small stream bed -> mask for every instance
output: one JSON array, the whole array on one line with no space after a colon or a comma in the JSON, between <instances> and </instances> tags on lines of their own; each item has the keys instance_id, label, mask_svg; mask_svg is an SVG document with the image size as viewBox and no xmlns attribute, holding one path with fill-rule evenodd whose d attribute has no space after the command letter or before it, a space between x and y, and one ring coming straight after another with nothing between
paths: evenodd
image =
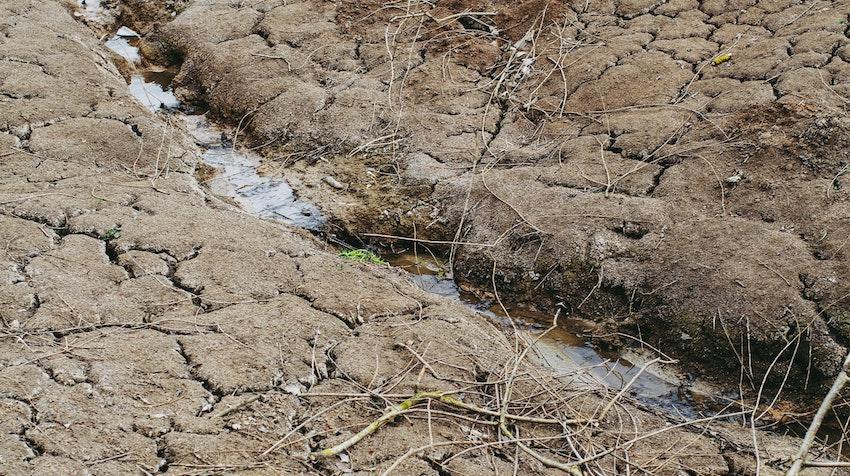
<instances>
[{"instance_id":1,"label":"small stream bed","mask_svg":"<svg viewBox=\"0 0 850 476\"><path fill-rule=\"evenodd\" d=\"M209 119L206 114L184 107L173 92L172 82L177 73L177 68L161 68L144 64L139 51L139 34L123 25L105 42L105 46L123 58L132 68L128 87L131 94L144 106L153 112L164 112L174 119L181 120L185 128L202 152L202 159L206 165L215 169L216 173L203 183L215 194L232 200L249 213L262 218L276 220L311 230L318 230L324 222L317 207L310 203L297 198L293 190L284 179L260 175L258 171L261 164L261 156L249 149L234 147L230 138L234 135L231 129L217 124Z\"/></svg>"},{"instance_id":2,"label":"small stream bed","mask_svg":"<svg viewBox=\"0 0 850 476\"><path fill-rule=\"evenodd\" d=\"M634 399L654 409L678 418L694 418L711 413L738 397L734 394L720 395L717 389L701 384L697 385L685 375L657 364L640 373L641 369L652 356L638 350L627 350L622 352L604 351L591 344L592 327L586 321L561 317L557 328L542 335L550 325L552 317L528 307L517 305L502 306L460 289L446 271L448 267L437 258L405 251L382 256L392 266L406 271L410 279L423 290L460 302L507 328L516 327L527 342L534 342L534 350L538 360L561 376L580 379L591 385L603 384L616 391L630 382L629 393ZM105 42L105 46L126 60L132 70L128 86L129 92L144 106L153 112L166 113L173 120L181 121L200 149L204 163L217 171L213 176L202 181L213 193L233 201L250 214L315 231L320 231L325 221L316 206L298 198L284 178L259 174L262 157L248 148L232 146L233 129L216 123L203 114L179 102L172 88L172 82L177 72L176 68L162 68L145 64L139 52L140 35L123 25Z\"/></svg>"},{"instance_id":3,"label":"small stream bed","mask_svg":"<svg viewBox=\"0 0 850 476\"><path fill-rule=\"evenodd\" d=\"M640 369L652 356L638 352L605 352L591 344L592 323L581 319L560 317L556 328L550 329L553 316L520 304L506 303L504 309L501 304L484 299L473 293L462 290L448 274L448 265L432 255L422 253L418 254L408 251L382 255L391 266L405 270L415 284L424 290L460 302L482 314L506 329L516 328L527 342L534 342L533 349L539 361L554 371L557 375L594 385L602 384L614 390L620 390L637 376L628 389L630 394L637 400L653 408L684 418L695 418L715 405L709 405L711 399L704 393L695 391L685 377L660 367L650 367L641 374Z\"/></svg>"}]
</instances>

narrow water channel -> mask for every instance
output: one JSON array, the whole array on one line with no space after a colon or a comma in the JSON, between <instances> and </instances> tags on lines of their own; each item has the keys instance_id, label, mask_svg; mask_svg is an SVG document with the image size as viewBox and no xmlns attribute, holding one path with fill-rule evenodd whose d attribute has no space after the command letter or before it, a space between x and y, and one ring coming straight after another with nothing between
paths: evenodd
<instances>
[{"instance_id":1,"label":"narrow water channel","mask_svg":"<svg viewBox=\"0 0 850 476\"><path fill-rule=\"evenodd\" d=\"M406 251L385 256L391 266L406 270L414 283L424 290L461 302L506 328L516 327L527 342L534 342L533 350L540 362L552 369L559 375L594 385L602 384L618 391L631 382L629 392L638 400L654 408L687 418L695 418L706 408L707 400L706 396L693 390L683 377L656 367L639 372L649 357L635 353L632 357L634 362L621 353L603 351L594 347L589 340L594 325L581 319L559 318L558 327L550 330L553 316L522 305L506 304L504 308L501 304L483 299L472 293L463 291L448 274L448 264L429 254Z\"/></svg>"},{"instance_id":2,"label":"narrow water channel","mask_svg":"<svg viewBox=\"0 0 850 476\"><path fill-rule=\"evenodd\" d=\"M655 368L640 373L641 366L618 354L601 352L592 346L586 333L590 330L586 323L572 319L560 319L559 326L540 337L549 326L551 316L517 305L506 309L461 290L445 272L446 266L435 258L404 252L385 256L391 265L407 271L411 280L424 290L458 301L505 327L516 326L529 342L535 341L534 350L539 360L558 374L594 385L601 383L617 391L630 382L629 391L637 400L675 415L688 418L696 417L702 409L704 397L693 392L682 378ZM232 143L233 131L210 120L205 114L197 113L179 102L172 88L172 81L178 71L145 65L139 51L140 35L123 25L104 45L131 64L129 91L141 104L153 112L163 112L185 124L185 128L200 148L204 163L216 169L216 173L203 183L215 194L233 201L253 215L313 230L321 229L323 220L317 207L297 198L285 179L260 175L261 156L243 147L235 148Z\"/></svg>"},{"instance_id":3,"label":"narrow water channel","mask_svg":"<svg viewBox=\"0 0 850 476\"><path fill-rule=\"evenodd\" d=\"M215 174L203 183L215 194L234 201L246 211L261 218L277 220L296 226L317 231L324 223L317 207L296 197L295 193L286 181L280 178L263 176L258 173L261 163L261 156L249 149L235 147L231 142L234 132L209 120L206 114L183 107L173 92L172 82L177 72L174 68L160 68L143 64L139 49L140 35L123 25L116 33L105 42L105 46L123 58L132 68L128 90L141 104L153 112L165 111L173 118L182 120L187 131L201 150L203 163L217 170Z\"/></svg>"},{"instance_id":4,"label":"narrow water channel","mask_svg":"<svg viewBox=\"0 0 850 476\"><path fill-rule=\"evenodd\" d=\"M76 16L84 18L88 22L101 25L108 24L111 20L108 13L109 13L104 7L101 0L78 0L79 6L78 10L75 13Z\"/></svg>"}]
</instances>

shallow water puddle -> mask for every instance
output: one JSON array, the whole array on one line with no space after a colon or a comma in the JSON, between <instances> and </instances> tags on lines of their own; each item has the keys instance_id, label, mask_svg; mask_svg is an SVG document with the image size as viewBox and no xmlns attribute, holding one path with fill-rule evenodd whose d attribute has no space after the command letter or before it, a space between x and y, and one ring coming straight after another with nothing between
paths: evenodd
<instances>
[{"instance_id":1,"label":"shallow water puddle","mask_svg":"<svg viewBox=\"0 0 850 476\"><path fill-rule=\"evenodd\" d=\"M180 106L180 102L176 97L171 87L171 83L176 73L175 69L150 68L139 70L135 68L141 64L141 57L138 46L140 41L139 35L131 29L123 26L109 39L105 42L105 46L126 60L130 65L134 66L134 72L131 76L129 87L131 94L142 104L153 112L163 109L173 110Z\"/></svg>"},{"instance_id":2,"label":"shallow water puddle","mask_svg":"<svg viewBox=\"0 0 850 476\"><path fill-rule=\"evenodd\" d=\"M276 220L311 230L318 229L323 223L319 209L312 204L298 199L289 184L284 179L261 176L258 172L262 158L251 150L237 149L227 144L228 131L212 123L205 115L185 114L179 111L181 104L173 92L172 82L177 73L175 68L141 67L142 62L139 50L140 35L123 25L104 45L123 58L135 68L128 86L131 94L143 105L153 112L166 109L171 116L180 118L185 122L186 128L202 151L202 160L219 172L205 183L215 194L233 199L246 211L259 217Z\"/></svg>"},{"instance_id":3,"label":"shallow water puddle","mask_svg":"<svg viewBox=\"0 0 850 476\"><path fill-rule=\"evenodd\" d=\"M541 361L560 375L590 384L601 383L615 390L621 389L640 373L637 379L629 385L629 392L638 400L657 408L686 417L696 417L702 409L703 396L693 393L680 378L657 367L652 367L641 374L640 370L647 359L637 354L633 355L634 363L620 354L602 352L593 347L585 336L591 331L591 326L583 320L560 318L558 327L546 332L552 321L552 316L535 310L515 306L507 307L507 314L500 305L481 300L474 294L462 291L451 278L445 276L445 267L433 256L404 252L384 257L389 263L410 273L412 281L425 291L457 300L483 314L507 328L512 328L511 319L529 343L535 341L534 350Z\"/></svg>"},{"instance_id":4,"label":"shallow water puddle","mask_svg":"<svg viewBox=\"0 0 850 476\"><path fill-rule=\"evenodd\" d=\"M105 46L119 55L129 62L135 64L139 63L141 59L138 48L139 36L136 32L129 28L122 26L110 39L105 42Z\"/></svg>"},{"instance_id":5,"label":"shallow water puddle","mask_svg":"<svg viewBox=\"0 0 850 476\"><path fill-rule=\"evenodd\" d=\"M102 4L101 0L78 0L79 10L74 15L81 16L87 20L99 24L105 24L108 20L108 16L106 11Z\"/></svg>"},{"instance_id":6,"label":"shallow water puddle","mask_svg":"<svg viewBox=\"0 0 850 476\"><path fill-rule=\"evenodd\" d=\"M205 163L217 169L218 173L205 184L217 195L233 198L245 211L260 217L281 221L304 228L314 230L319 228L323 223L320 212L313 204L298 199L287 182L282 179L262 176L257 173L261 163L261 156L248 150L237 149L227 144L225 131L209 121L205 115L182 115L188 131L204 151L202 157Z\"/></svg>"},{"instance_id":7,"label":"shallow water puddle","mask_svg":"<svg viewBox=\"0 0 850 476\"><path fill-rule=\"evenodd\" d=\"M129 87L131 94L141 103L150 110L154 112L161 109L175 109L180 106L180 102L173 93L170 88L165 88L160 84L156 82L150 82L145 75L133 75L130 82Z\"/></svg>"}]
</instances>

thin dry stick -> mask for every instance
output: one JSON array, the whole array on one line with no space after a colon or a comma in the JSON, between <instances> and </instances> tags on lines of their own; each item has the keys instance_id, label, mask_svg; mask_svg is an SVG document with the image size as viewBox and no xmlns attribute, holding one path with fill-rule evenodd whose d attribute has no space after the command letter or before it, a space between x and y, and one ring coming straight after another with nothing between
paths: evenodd
<instances>
[{"instance_id":1,"label":"thin dry stick","mask_svg":"<svg viewBox=\"0 0 850 476\"><path fill-rule=\"evenodd\" d=\"M277 441L263 452L260 456L265 456L267 455L279 447L290 437L299 431L303 427L311 421L337 407L349 402L362 399L364 397L351 397L344 400L341 400L335 403L323 410L313 415L294 428L282 438Z\"/></svg>"},{"instance_id":2,"label":"thin dry stick","mask_svg":"<svg viewBox=\"0 0 850 476\"><path fill-rule=\"evenodd\" d=\"M282 60L286 63L287 67L290 72L292 71L292 67L288 59L282 56L269 55L257 53L251 53L252 57L253 56L269 59L277 59Z\"/></svg>"},{"instance_id":3,"label":"thin dry stick","mask_svg":"<svg viewBox=\"0 0 850 476\"><path fill-rule=\"evenodd\" d=\"M495 193L488 185L485 179L486 172L482 172L481 175L482 184L484 185L485 189L497 199L506 205L518 215L521 220L534 230L541 234L545 234L545 232L533 224L513 205L506 200Z\"/></svg>"},{"instance_id":4,"label":"thin dry stick","mask_svg":"<svg viewBox=\"0 0 850 476\"><path fill-rule=\"evenodd\" d=\"M850 462L832 461L812 461L803 463L803 466L808 467L820 467L831 468L850 467Z\"/></svg>"},{"instance_id":5,"label":"thin dry stick","mask_svg":"<svg viewBox=\"0 0 850 476\"><path fill-rule=\"evenodd\" d=\"M648 361L632 378L606 405L599 414L598 420L604 420L611 409L616 403L618 399L622 397L640 376L649 366L662 360L661 358L655 358L655 359Z\"/></svg>"},{"instance_id":6,"label":"thin dry stick","mask_svg":"<svg viewBox=\"0 0 850 476\"><path fill-rule=\"evenodd\" d=\"M466 403L445 392L418 392L398 405L394 406L352 437L333 447L318 451L311 454L312 458L333 456L343 452L366 437L374 433L383 426L397 417L409 412L413 406L426 400L436 400L447 405L491 416L501 416L502 414ZM506 418L512 420L546 424L560 425L580 422L577 420L558 420L506 414ZM277 444L262 454L267 453L280 444Z\"/></svg>"},{"instance_id":7,"label":"thin dry stick","mask_svg":"<svg viewBox=\"0 0 850 476\"><path fill-rule=\"evenodd\" d=\"M236 150L239 135L242 129L243 123L248 116L254 114L259 108L254 109L250 110L244 114L238 123L234 134L232 146L232 150Z\"/></svg>"},{"instance_id":8,"label":"thin dry stick","mask_svg":"<svg viewBox=\"0 0 850 476\"><path fill-rule=\"evenodd\" d=\"M343 452L363 439L375 432L384 425L399 416L404 414L414 405L424 398L418 394L413 397L402 402L400 405L393 407L352 437L335 446L312 453L311 458L334 456Z\"/></svg>"},{"instance_id":9,"label":"thin dry stick","mask_svg":"<svg viewBox=\"0 0 850 476\"><path fill-rule=\"evenodd\" d=\"M429 449L445 446L464 445L475 444L478 442L468 441L447 441L449 442L433 443L416 448L413 448L394 461L394 463L381 473L381 476L389 476L403 462L408 458L416 454Z\"/></svg>"},{"instance_id":10,"label":"thin dry stick","mask_svg":"<svg viewBox=\"0 0 850 476\"><path fill-rule=\"evenodd\" d=\"M500 425L500 429L504 435L511 439L515 439L518 447L528 454L533 457L546 466L556 468L566 472L574 476L583 476L583 473L580 468L578 462L564 463L545 456L535 451L517 439L513 435L504 423L503 421Z\"/></svg>"},{"instance_id":11,"label":"thin dry stick","mask_svg":"<svg viewBox=\"0 0 850 476\"><path fill-rule=\"evenodd\" d=\"M406 237L394 235L364 233L363 236L370 237L393 239L418 243L453 245L471 246L490 247L496 246L494 244L482 243L476 243L457 241L451 241L429 240Z\"/></svg>"},{"instance_id":12,"label":"thin dry stick","mask_svg":"<svg viewBox=\"0 0 850 476\"><path fill-rule=\"evenodd\" d=\"M838 181L839 177L846 173L850 167L850 164L847 164L838 172L827 186L826 189L826 195L827 199L831 198L831 191L835 186L836 182Z\"/></svg>"},{"instance_id":13,"label":"thin dry stick","mask_svg":"<svg viewBox=\"0 0 850 476\"><path fill-rule=\"evenodd\" d=\"M698 154L693 154L694 156L699 158L705 162L711 169L718 183L720 189L721 197L721 207L724 218L726 215L726 209L725 200L726 194L724 186L722 181L713 164L709 160L702 156Z\"/></svg>"},{"instance_id":14,"label":"thin dry stick","mask_svg":"<svg viewBox=\"0 0 850 476\"><path fill-rule=\"evenodd\" d=\"M838 396L841 391L850 380L850 353L848 353L841 370L833 383L833 384L817 411L809 427L799 450L795 456L792 464L785 476L797 476L804 465L805 458L814 442L818 432L833 402Z\"/></svg>"}]
</instances>

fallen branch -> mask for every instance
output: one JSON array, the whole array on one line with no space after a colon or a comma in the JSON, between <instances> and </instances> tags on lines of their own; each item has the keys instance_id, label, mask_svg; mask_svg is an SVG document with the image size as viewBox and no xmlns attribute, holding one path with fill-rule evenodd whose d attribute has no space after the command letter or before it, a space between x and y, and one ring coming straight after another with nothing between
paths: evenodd
<instances>
[{"instance_id":1,"label":"fallen branch","mask_svg":"<svg viewBox=\"0 0 850 476\"><path fill-rule=\"evenodd\" d=\"M792 464L785 476L797 476L805 464L805 458L814 442L816 438L817 433L821 426L834 401L842 390L850 380L850 353L848 353L843 365L832 386L817 411L808 429L798 452L792 461Z\"/></svg>"},{"instance_id":2,"label":"fallen branch","mask_svg":"<svg viewBox=\"0 0 850 476\"><path fill-rule=\"evenodd\" d=\"M501 417L500 412L484 409L472 404L466 403L445 392L431 391L433 392L419 392L402 402L398 406L394 406L359 432L336 446L312 453L310 458L336 456L375 432L387 423L410 411L412 407L426 400L435 400L447 405L490 416ZM561 420L531 417L518 415L504 414L505 419L534 423L559 425L581 423L584 420Z\"/></svg>"}]
</instances>

